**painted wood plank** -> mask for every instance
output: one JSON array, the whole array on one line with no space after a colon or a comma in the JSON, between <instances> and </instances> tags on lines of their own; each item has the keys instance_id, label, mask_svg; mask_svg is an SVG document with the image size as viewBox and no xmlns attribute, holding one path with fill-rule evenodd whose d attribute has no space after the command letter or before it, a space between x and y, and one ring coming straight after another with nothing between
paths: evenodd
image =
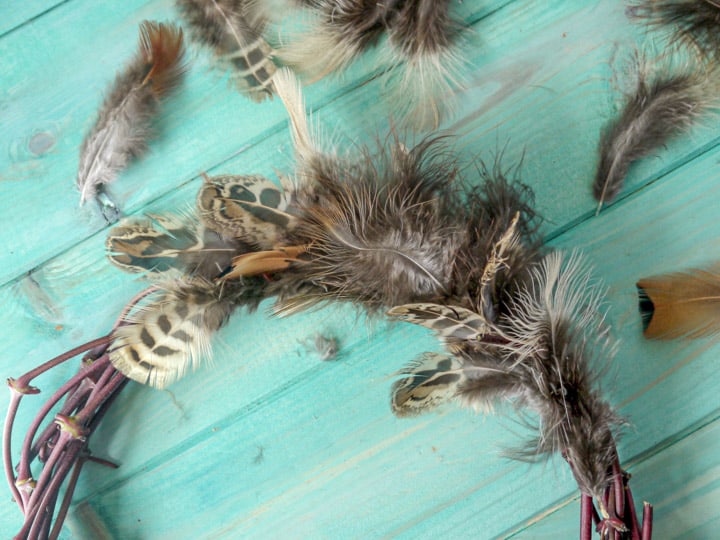
<instances>
[{"instance_id":1,"label":"painted wood plank","mask_svg":"<svg viewBox=\"0 0 720 540\"><path fill-rule=\"evenodd\" d=\"M57 6L70 0L34 0L16 1L8 0L0 5L0 38L7 33L18 30L22 25L35 18L41 17Z\"/></svg>"},{"instance_id":2,"label":"painted wood plank","mask_svg":"<svg viewBox=\"0 0 720 540\"><path fill-rule=\"evenodd\" d=\"M406 422L390 419L386 404L390 373L433 342L419 330L380 325L367 338L364 323L343 310L270 323L261 315L237 317L222 335L228 349L247 351L248 365L233 365L234 354L223 347L199 397L195 378L179 383L170 394L137 389L129 393L92 448L123 460L118 472L87 469L82 488L112 530L143 535L165 531L221 537L232 529L271 534L277 521L287 529L316 537L425 536L477 537L477 530L492 536L552 505L574 490L561 464L528 468L500 460L489 441L513 442L501 420L481 420L463 412ZM631 196L611 210L558 238L558 245L586 246L613 291L614 317L630 347L616 361L628 385L612 393L632 418L646 419L640 432L627 436L621 450L625 456L638 455L693 421L711 404L717 382L711 371L713 354L702 345L650 345L639 340L632 285L640 273L691 254L698 241L712 247L717 231L703 226L702 216L712 219L717 179L716 152L674 169L712 142L712 134L701 134L680 142L659 160L649 160L632 173ZM561 111L567 102L586 104L584 93L575 91L587 52L579 39L569 49L585 51L570 61L566 50L545 60L547 65L568 62L548 77L542 71L516 83L516 92L492 94L492 79L512 79L500 68L506 61L499 44L486 81L463 97L458 128L467 153L496 148L505 135L492 129L498 125L513 133L542 133L526 156L525 176L537 191L541 209L552 219L548 230L558 232L595 210L587 186L578 179L591 176L589 161L598 134L578 129L556 138L551 114L536 121L512 111ZM31 280L18 280L2 290L3 305L12 306L3 316L4 341L12 343L3 369L17 375L17 358L45 357L102 332L138 285L107 266L102 259L102 232L41 267ZM586 28L588 16L620 24L622 11L606 2L579 6L559 3L552 17L539 18L548 9L515 2L513 11L493 13L498 43L505 43L517 72L520 58L541 47L563 47L561 28ZM344 96L318 89L321 119L343 130L372 133L372 120L358 124L356 114L375 98L373 82ZM335 319L350 351L338 364L320 365L300 344L319 326ZM271 138L266 134L226 166L246 170L248 163L269 172L281 154L287 160L287 135L281 127ZM698 188L675 202L666 202L688 177L705 179L704 194ZM157 205L168 208L192 200L196 179ZM509 31L526 23L538 33L512 57L518 36ZM549 99L528 84L549 83L563 98ZM17 523L16 509L9 502L0 510L3 523ZM585 110L564 113L573 127L586 121ZM502 508L501 496L528 503L519 510ZM598 86L595 106L607 99L607 80ZM269 350L265 328L284 336ZM157 489L162 497L157 510L147 511ZM144 195L137 198L137 210L153 197ZM237 463L227 474L217 462ZM210 531L195 528L198 514ZM634 359L655 356L651 365ZM558 192L580 194L558 200ZM660 177L649 190L639 187ZM682 392L693 395L689 403L682 401ZM520 154L514 142L508 157ZM493 116L504 106L508 117ZM518 16L510 28L507 13ZM661 405L666 419L654 414ZM468 448L476 449L480 456L468 455ZM672 239L675 246L660 253ZM94 233L90 227L77 238Z\"/></svg>"},{"instance_id":3,"label":"painted wood plank","mask_svg":"<svg viewBox=\"0 0 720 540\"><path fill-rule=\"evenodd\" d=\"M664 495L654 501L655 518L654 527L655 537L662 539L700 540L714 538L717 534L720 519L716 510L717 504L720 499L720 421L714 420L667 449L632 468L634 490L652 492ZM510 537L521 539L570 538L575 536L579 519L579 499L573 499L565 506L545 519L532 524Z\"/></svg>"}]
</instances>

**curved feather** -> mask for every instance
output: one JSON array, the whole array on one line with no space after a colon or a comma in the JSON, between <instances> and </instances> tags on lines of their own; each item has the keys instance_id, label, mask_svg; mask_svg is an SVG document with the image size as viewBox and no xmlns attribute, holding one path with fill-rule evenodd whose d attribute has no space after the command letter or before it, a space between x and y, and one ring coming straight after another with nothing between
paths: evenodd
<instances>
[{"instance_id":1,"label":"curved feather","mask_svg":"<svg viewBox=\"0 0 720 540\"><path fill-rule=\"evenodd\" d=\"M380 45L386 67L388 98L394 116L401 124L420 129L437 128L443 111L452 100L453 90L460 87L463 59L457 51L458 25L450 16L450 0L388 0L381 2L373 0L315 0L304 3L311 15L310 27L299 34L291 35L284 40L289 44L280 48L278 55L283 63L314 80L342 70L369 48Z\"/></svg>"},{"instance_id":2,"label":"curved feather","mask_svg":"<svg viewBox=\"0 0 720 540\"><path fill-rule=\"evenodd\" d=\"M661 147L674 136L689 129L702 114L712 107L715 98L713 86L709 86L709 78L700 70L694 71L690 69L678 74L650 74L644 60L638 59L638 80L634 92L627 100L619 117L604 127L599 146L600 159L593 185L593 193L598 203L598 213L603 203L613 201L621 190L630 165L635 161L646 156L654 150Z\"/></svg>"},{"instance_id":3,"label":"curved feather","mask_svg":"<svg viewBox=\"0 0 720 540\"><path fill-rule=\"evenodd\" d=\"M458 387L465 379L460 361L451 355L427 352L398 373L405 376L393 384L391 391L391 407L394 414L399 417L414 416L431 410L446 402L453 400L456 396Z\"/></svg>"},{"instance_id":4,"label":"curved feather","mask_svg":"<svg viewBox=\"0 0 720 540\"><path fill-rule=\"evenodd\" d=\"M233 283L216 284L201 278L186 276L166 283L158 291L146 298L141 306L125 317L124 324L116 328L113 333L114 340L109 350L110 360L117 369L126 376L138 382L159 388L164 388L184 376L187 372L195 369L203 362L211 359L211 336L225 324L234 310L241 305L254 309L265 296L263 280L244 280Z\"/></svg>"},{"instance_id":5,"label":"curved feather","mask_svg":"<svg viewBox=\"0 0 720 540\"><path fill-rule=\"evenodd\" d=\"M127 218L109 231L106 241L108 257L113 264L125 271L133 273L147 272L158 274L173 271L179 271L208 278L216 277L229 263L239 247L235 242L221 239L215 232L206 229L192 216L158 215L150 214L145 217L137 218Z\"/></svg>"},{"instance_id":6,"label":"curved feather","mask_svg":"<svg viewBox=\"0 0 720 540\"><path fill-rule=\"evenodd\" d=\"M614 353L615 343L610 336L602 307L603 291L593 279L589 267L576 252L566 257L558 252L547 255L534 272L532 281L515 297L511 310L501 321L503 330L511 339L504 364L511 367L512 374L517 383L516 404L529 407L540 419L538 434L525 448L514 452L515 457L534 460L552 453L562 453L572 465L573 474L582 492L597 497L601 496L609 484L613 474L612 466L617 457L614 438L623 422L614 409L603 397L597 385L601 367L607 363ZM469 384L463 398L472 402L472 390Z\"/></svg>"},{"instance_id":7,"label":"curved feather","mask_svg":"<svg viewBox=\"0 0 720 540\"><path fill-rule=\"evenodd\" d=\"M188 371L196 369L202 360L211 358L210 336L223 325L235 307L232 302L223 299L219 294L219 290L208 284L187 281L176 284L151 296L142 308L127 318L127 324L119 327L113 333L114 341L109 351L111 361L117 370L135 381L162 389L180 378Z\"/></svg>"},{"instance_id":8,"label":"curved feather","mask_svg":"<svg viewBox=\"0 0 720 540\"><path fill-rule=\"evenodd\" d=\"M644 334L646 338L655 339L696 338L712 336L720 332L720 265L716 264L706 269L692 269L640 279L637 284L640 301L640 310L643 317Z\"/></svg>"},{"instance_id":9,"label":"curved feather","mask_svg":"<svg viewBox=\"0 0 720 540\"><path fill-rule=\"evenodd\" d=\"M720 2L716 0L634 0L630 5L628 10L631 16L644 22L650 26L665 29L669 35L671 43L682 43L698 51L703 55L710 58L720 59Z\"/></svg>"},{"instance_id":10,"label":"curved feather","mask_svg":"<svg viewBox=\"0 0 720 540\"><path fill-rule=\"evenodd\" d=\"M81 145L77 181L81 196L81 205L87 200L93 198L109 184L126 165L132 157L138 157L145 152L150 134L150 126L153 116L157 113L160 100L179 84L185 67L182 61L183 53L182 30L172 25L145 21L140 26L140 49L133 60L116 78L99 112L97 121Z\"/></svg>"},{"instance_id":11,"label":"curved feather","mask_svg":"<svg viewBox=\"0 0 720 540\"><path fill-rule=\"evenodd\" d=\"M288 204L285 193L267 178L257 175L225 175L213 177L206 177L197 197L197 210L204 224L224 237L239 239L260 249L270 249L285 238L287 230L293 227L296 218L287 212Z\"/></svg>"}]
</instances>

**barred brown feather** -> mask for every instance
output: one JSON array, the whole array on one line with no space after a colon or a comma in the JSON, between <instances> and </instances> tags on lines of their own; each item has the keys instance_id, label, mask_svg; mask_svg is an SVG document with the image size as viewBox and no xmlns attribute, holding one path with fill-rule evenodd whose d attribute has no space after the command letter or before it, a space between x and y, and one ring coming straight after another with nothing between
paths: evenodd
<instances>
[{"instance_id":1,"label":"barred brown feather","mask_svg":"<svg viewBox=\"0 0 720 540\"><path fill-rule=\"evenodd\" d=\"M126 324L119 326L113 333L114 340L109 350L110 360L118 371L138 382L159 388L164 388L198 367L203 360L209 360L211 355L211 335L224 325L237 306L246 305L253 310L263 297L263 284L261 280L246 280L228 284L215 284L204 279L184 277L167 283L156 293L146 299L141 307L126 317Z\"/></svg>"},{"instance_id":2,"label":"barred brown feather","mask_svg":"<svg viewBox=\"0 0 720 540\"><path fill-rule=\"evenodd\" d=\"M140 27L140 45L138 54L116 78L99 112L97 121L81 145L77 182L81 195L81 205L103 190L127 164L132 157L137 157L145 153L152 119L158 110L160 101L179 84L185 68L182 62L183 54L183 34L180 28L167 24L144 21Z\"/></svg>"},{"instance_id":3,"label":"barred brown feather","mask_svg":"<svg viewBox=\"0 0 720 540\"><path fill-rule=\"evenodd\" d=\"M199 215L205 225L227 238L235 238L261 249L270 249L283 239L287 230L293 226L295 218L287 212L288 206L287 194L268 179L258 175L223 175L215 177L206 177L197 197L197 207Z\"/></svg>"},{"instance_id":4,"label":"barred brown feather","mask_svg":"<svg viewBox=\"0 0 720 540\"><path fill-rule=\"evenodd\" d=\"M109 260L122 270L134 273L143 273L160 274L173 271L212 279L218 275L226 268L237 251L241 249L241 245L233 239L223 239L215 232L204 227L193 216L155 215L149 215L141 218L127 218L111 229L106 240Z\"/></svg>"},{"instance_id":5,"label":"barred brown feather","mask_svg":"<svg viewBox=\"0 0 720 540\"><path fill-rule=\"evenodd\" d=\"M213 49L221 64L229 70L239 90L252 99L259 102L273 95L273 77L277 68L272 60L274 51L263 37L264 28L267 22L255 0L176 0L177 6L190 27L192 37L197 41Z\"/></svg>"}]
</instances>

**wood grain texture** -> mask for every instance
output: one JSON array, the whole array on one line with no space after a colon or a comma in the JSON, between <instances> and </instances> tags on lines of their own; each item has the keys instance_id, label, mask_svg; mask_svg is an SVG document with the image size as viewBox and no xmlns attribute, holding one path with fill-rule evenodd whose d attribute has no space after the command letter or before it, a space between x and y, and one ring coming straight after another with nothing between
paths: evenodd
<instances>
[{"instance_id":1,"label":"wood grain texture","mask_svg":"<svg viewBox=\"0 0 720 540\"><path fill-rule=\"evenodd\" d=\"M92 452L122 464L116 471L88 464L75 497L85 513L70 516L63 538L88 538L82 520L89 506L115 538L550 538L574 538L580 512L575 485L563 462L525 466L498 455L523 432L514 412L486 419L454 408L437 415L399 420L389 414L389 390L396 371L422 351L438 349L430 333L415 326L368 319L349 306L337 306L286 319L269 319L264 306L257 314L237 313L216 338L214 362L162 392L130 384L91 441ZM720 257L720 149L717 122L708 122L633 167L619 200L596 217L591 191L600 129L622 103L618 73L636 43L652 39L627 21L622 4L613 0L538 2L531 0L465 0L454 7L471 28L467 35L468 88L458 94L458 110L444 124L464 160L476 156L489 161L504 148L503 163L512 164L523 156L522 178L534 188L546 236L559 248L581 248L610 289L611 320L623 343L605 383L610 397L633 424L620 443L621 460L632 468L634 497L656 503L657 538L712 538L719 519L720 421L718 346L709 341L657 343L643 341L633 285L639 277L699 264ZM24 11L0 39L0 106L4 124L0 134L0 243L0 338L5 345L0 373L14 377L52 356L108 331L119 310L144 283L111 267L104 257L105 223L88 209L80 211L74 181L80 142L92 122L106 86L136 46L137 25L142 19L175 19L171 0L100 3L70 0L48 9ZM163 110L149 155L133 163L111 188L125 213L173 211L191 205L200 183L199 173L264 174L273 179L293 163L286 117L278 100L258 105L235 93L202 53L196 53L185 85ZM341 147L382 138L389 126L377 56L370 53L343 75L308 87L305 96L328 137ZM321 362L311 344L317 331L338 338L341 353L335 362ZM20 516L8 493L0 507L0 532L7 538L19 528ZM38 381L45 396L76 369L68 365ZM24 400L18 425L26 424L41 397Z\"/></svg>"}]
</instances>

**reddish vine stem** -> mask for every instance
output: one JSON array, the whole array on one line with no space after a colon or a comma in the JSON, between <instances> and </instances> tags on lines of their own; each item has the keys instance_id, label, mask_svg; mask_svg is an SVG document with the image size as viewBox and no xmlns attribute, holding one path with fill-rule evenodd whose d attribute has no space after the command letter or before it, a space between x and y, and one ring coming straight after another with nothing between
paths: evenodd
<instances>
[{"instance_id":1,"label":"reddish vine stem","mask_svg":"<svg viewBox=\"0 0 720 540\"><path fill-rule=\"evenodd\" d=\"M622 470L617 456L612 468L612 480L598 502L603 515L599 515L591 496L581 493L580 540L590 540L592 536L592 525L596 524L596 529L602 538L610 539L651 540L652 536L652 521L653 517L652 506L648 503L644 502L642 527L638 521L631 490L628 484L631 475ZM573 465L568 459L564 451L563 456L572 469Z\"/></svg>"},{"instance_id":2,"label":"reddish vine stem","mask_svg":"<svg viewBox=\"0 0 720 540\"><path fill-rule=\"evenodd\" d=\"M8 379L11 397L3 433L3 461L6 477L14 498L26 519L16 537L20 539L58 538L83 466L89 460L116 467L109 462L91 457L88 447L88 440L128 380L114 368L110 362L107 350L112 341L112 333L68 351L31 370L17 379ZM27 430L21 446L16 476L12 460L12 432L22 396L40 392L30 384L36 377L75 357L86 352L78 372L61 386L43 405ZM145 297L156 291L157 287L150 287L140 293L128 303L114 324L113 331L125 322L127 314ZM37 482L32 477L31 465L36 459L43 464ZM59 411L38 436L38 432L50 413L64 399ZM66 482L70 476L57 516L53 519L61 488Z\"/></svg>"}]
</instances>

